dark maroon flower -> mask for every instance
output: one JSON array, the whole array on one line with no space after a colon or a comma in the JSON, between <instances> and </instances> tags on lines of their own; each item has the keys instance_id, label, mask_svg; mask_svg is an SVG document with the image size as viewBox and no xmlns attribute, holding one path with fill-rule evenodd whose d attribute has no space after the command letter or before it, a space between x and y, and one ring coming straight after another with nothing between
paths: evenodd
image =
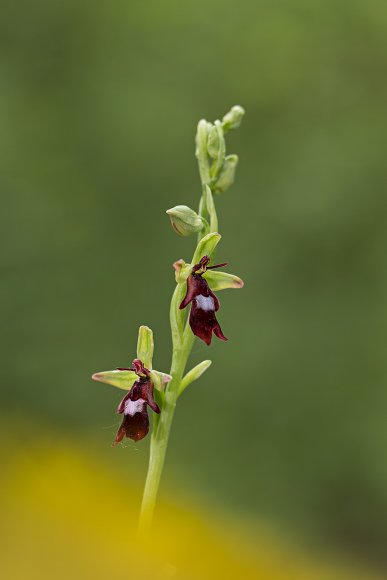
<instances>
[{"instance_id":1,"label":"dark maroon flower","mask_svg":"<svg viewBox=\"0 0 387 580\"><path fill-rule=\"evenodd\" d=\"M125 436L135 441L143 439L147 434L149 430L149 420L147 406L157 413L161 413L153 395L154 385L151 379L150 372L139 359L134 359L130 369L120 368L116 370L131 370L135 372L139 378L133 385L130 390L125 396L120 403L117 410L119 414L125 415L116 435L113 445L119 443Z\"/></svg>"},{"instance_id":2,"label":"dark maroon flower","mask_svg":"<svg viewBox=\"0 0 387 580\"><path fill-rule=\"evenodd\" d=\"M221 267L228 264L225 263L209 267L210 256L203 256L198 264L194 265L191 275L187 278L187 293L179 308L182 309L192 302L189 320L190 326L194 334L205 342L207 345L211 345L212 336L212 332L221 340L227 341L216 318L215 313L220 308L220 303L217 297L211 290L206 280L202 276L207 270Z\"/></svg>"}]
</instances>

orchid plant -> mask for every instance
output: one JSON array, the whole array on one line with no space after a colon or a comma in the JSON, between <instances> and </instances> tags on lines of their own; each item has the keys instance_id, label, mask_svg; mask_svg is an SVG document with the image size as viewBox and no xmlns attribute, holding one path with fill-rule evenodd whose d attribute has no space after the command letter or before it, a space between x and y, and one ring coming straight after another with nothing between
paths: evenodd
<instances>
[{"instance_id":1,"label":"orchid plant","mask_svg":"<svg viewBox=\"0 0 387 580\"><path fill-rule=\"evenodd\" d=\"M190 384L198 379L211 365L211 360L204 360L185 374L186 365L196 336L210 346L213 334L222 341L227 340L216 317L221 303L214 292L229 288L243 288L243 282L239 277L217 270L228 263L212 264L215 251L220 239L215 202L215 196L223 193L233 184L238 160L237 155L226 155L225 133L240 126L244 113L243 107L235 106L221 119L211 123L203 119L199 122L196 137L196 151L202 188L198 212L184 205L179 205L167 210L173 229L181 236L198 235L198 242L191 261L187 263L181 259L174 263L176 286L171 300L170 319L172 338L172 360L169 374L154 370L152 364L154 345L152 329L142 325L138 332L137 355L130 367L123 367L94 374L91 378L127 391L118 408L117 413L124 416L112 445L120 443L126 437L138 442L149 433L148 406L153 413L153 420L148 471L144 490L139 523L140 535L150 531L173 418L178 398ZM190 304L189 318L185 313Z\"/></svg>"}]
</instances>

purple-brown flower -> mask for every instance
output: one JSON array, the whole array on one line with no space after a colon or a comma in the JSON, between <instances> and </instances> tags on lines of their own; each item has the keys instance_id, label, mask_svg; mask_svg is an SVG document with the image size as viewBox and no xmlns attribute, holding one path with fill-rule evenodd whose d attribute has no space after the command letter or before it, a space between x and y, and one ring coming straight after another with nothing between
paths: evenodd
<instances>
[{"instance_id":1,"label":"purple-brown flower","mask_svg":"<svg viewBox=\"0 0 387 580\"><path fill-rule=\"evenodd\" d=\"M116 370L130 370L135 372L139 378L133 385L130 390L125 396L120 403L117 410L118 414L124 414L124 418L117 432L113 446L122 441L125 436L135 441L143 439L147 434L149 430L149 420L147 406L157 413L161 413L153 395L154 385L151 379L150 372L143 364L140 359L134 359L130 369L120 368Z\"/></svg>"},{"instance_id":2,"label":"purple-brown flower","mask_svg":"<svg viewBox=\"0 0 387 580\"><path fill-rule=\"evenodd\" d=\"M217 297L211 290L206 280L202 276L207 270L221 267L227 265L226 263L220 264L213 266L208 266L210 260L210 256L203 256L198 264L193 266L192 271L187 280L187 293L179 308L182 309L192 302L189 320L190 326L194 334L210 346L213 332L220 340L227 341L216 318L215 313L220 308L220 303Z\"/></svg>"}]
</instances>

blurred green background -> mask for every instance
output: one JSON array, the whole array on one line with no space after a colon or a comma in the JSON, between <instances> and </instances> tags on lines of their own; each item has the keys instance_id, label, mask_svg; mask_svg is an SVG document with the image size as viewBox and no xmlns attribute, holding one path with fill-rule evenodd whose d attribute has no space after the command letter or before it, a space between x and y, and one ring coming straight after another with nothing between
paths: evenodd
<instances>
[{"instance_id":1,"label":"blurred green background","mask_svg":"<svg viewBox=\"0 0 387 580\"><path fill-rule=\"evenodd\" d=\"M192 363L211 357L213 368L181 398L173 430L162 493L170 483L225 510L280 527L292 536L387 568L385 545L387 538L387 375L386 158L387 136L387 6L385 0L273 0L177 2L129 1L23 0L5 5L0 23L0 171L2 252L1 321L3 445L27 446L42 429L48 439L69 436L109 463L109 469L124 474L131 468L144 477L148 441L110 450L118 420L114 412L121 393L88 379L93 372L127 365L134 356L138 325L147 323L156 334L155 368L167 371L170 363L169 302L174 285L172 261L191 256L194 240L176 237L164 211L177 203L197 207L200 190L193 143L197 120L219 118L234 104L243 104L247 113L241 128L228 136L228 151L241 156L236 184L217 201L222 240L217 257L245 280L244 290L222 292L219 319L229 343L195 344Z\"/></svg>"}]
</instances>

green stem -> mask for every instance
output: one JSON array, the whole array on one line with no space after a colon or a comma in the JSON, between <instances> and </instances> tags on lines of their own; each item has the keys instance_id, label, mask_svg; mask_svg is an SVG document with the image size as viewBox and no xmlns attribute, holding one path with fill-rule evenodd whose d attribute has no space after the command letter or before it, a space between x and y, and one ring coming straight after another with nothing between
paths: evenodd
<instances>
[{"instance_id":1,"label":"green stem","mask_svg":"<svg viewBox=\"0 0 387 580\"><path fill-rule=\"evenodd\" d=\"M187 321L184 328L185 313L178 308L186 290L186 283L178 283L171 300L170 317L173 347L173 353L170 373L172 378L166 389L164 401L160 415L155 423L150 446L150 458L141 507L139 522L139 537L145 540L151 529L158 491L166 454L171 427L182 380L187 362L194 342L194 336ZM199 208L199 214L203 216L208 212L205 201L205 186L210 180L210 174L209 161L207 153L207 121L201 120L198 125L196 140L196 155L198 159L199 170L202 186L202 195ZM205 234L201 232L198 240Z\"/></svg>"}]
</instances>

